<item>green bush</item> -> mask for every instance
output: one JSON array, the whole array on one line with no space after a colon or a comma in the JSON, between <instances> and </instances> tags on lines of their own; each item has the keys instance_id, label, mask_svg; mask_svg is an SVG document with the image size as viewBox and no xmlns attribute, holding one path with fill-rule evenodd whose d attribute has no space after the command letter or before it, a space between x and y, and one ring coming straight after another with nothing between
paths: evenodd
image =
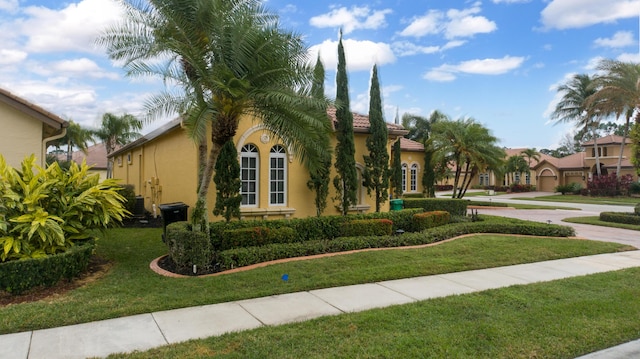
<instances>
[{"instance_id":1,"label":"green bush","mask_svg":"<svg viewBox=\"0 0 640 359\"><path fill-rule=\"evenodd\" d=\"M95 245L93 239L82 243L78 243L67 251L62 253L39 258L31 258L9 261L0 263L0 289L15 294L19 294L29 289L40 286L52 286L64 279L70 280L86 270Z\"/></svg>"},{"instance_id":2,"label":"green bush","mask_svg":"<svg viewBox=\"0 0 640 359\"><path fill-rule=\"evenodd\" d=\"M216 251L230 249L228 240L224 240L227 236L226 232L232 230L246 228L263 227L271 230L285 227L292 228L294 237L290 242L304 242L308 241L332 239L341 236L341 224L347 221L359 219L387 219L393 222L392 232L401 229L406 232L414 231L412 220L412 216L416 213L424 212L422 209L399 210L401 211L383 212L362 214L343 216L329 216L272 220L247 220L249 221L214 222L210 224L211 242L213 247Z\"/></svg>"},{"instance_id":3,"label":"green bush","mask_svg":"<svg viewBox=\"0 0 640 359\"><path fill-rule=\"evenodd\" d=\"M213 252L211 247L211 243L207 235L201 232L196 231L192 231L188 222L175 222L168 225L165 240L169 251L169 255L180 272L187 272L195 274L199 271L205 271L209 270L213 256Z\"/></svg>"},{"instance_id":4,"label":"green bush","mask_svg":"<svg viewBox=\"0 0 640 359\"><path fill-rule=\"evenodd\" d=\"M425 198L424 194L422 193L406 193L401 196L404 198Z\"/></svg>"},{"instance_id":5,"label":"green bush","mask_svg":"<svg viewBox=\"0 0 640 359\"><path fill-rule=\"evenodd\" d=\"M433 211L429 212L424 212L413 215L414 227L420 231L427 229L447 224L451 221L451 216L448 212L444 211Z\"/></svg>"},{"instance_id":6,"label":"green bush","mask_svg":"<svg viewBox=\"0 0 640 359\"><path fill-rule=\"evenodd\" d=\"M118 193L119 187L115 180L109 179L99 183L99 174L91 175L87 172L91 168L84 163L80 166L73 162L68 170L63 170L56 162L45 169L35 165L35 156L28 157L22 163L20 172L9 166L0 154L0 249L0 262L28 258L35 258L63 252L73 247L74 241L85 240L92 237L91 230L108 226L121 221L128 213L123 206L124 198Z\"/></svg>"},{"instance_id":7,"label":"green bush","mask_svg":"<svg viewBox=\"0 0 640 359\"><path fill-rule=\"evenodd\" d=\"M218 250L222 250L240 247L260 246L262 245L274 243L287 243L294 242L296 239L295 231L290 227L286 227L270 228L262 226L258 226L254 227L242 228L228 230L224 231L224 236L221 242Z\"/></svg>"},{"instance_id":8,"label":"green bush","mask_svg":"<svg viewBox=\"0 0 640 359\"><path fill-rule=\"evenodd\" d=\"M134 213L136 205L136 197L134 187L135 186L128 184L124 185L121 185L119 192L120 194L125 200L123 204L126 210L130 213Z\"/></svg>"},{"instance_id":9,"label":"green bush","mask_svg":"<svg viewBox=\"0 0 640 359\"><path fill-rule=\"evenodd\" d=\"M639 203L635 205L634 210L635 215L640 216L640 203Z\"/></svg>"},{"instance_id":10,"label":"green bush","mask_svg":"<svg viewBox=\"0 0 640 359\"><path fill-rule=\"evenodd\" d=\"M640 225L640 215L636 215L636 213L632 212L627 213L621 212L600 212L599 218L601 221L617 223L637 225Z\"/></svg>"},{"instance_id":11,"label":"green bush","mask_svg":"<svg viewBox=\"0 0 640 359\"><path fill-rule=\"evenodd\" d=\"M476 206L499 207L506 207L510 206L508 204L503 202L483 201L472 200L467 204L471 205Z\"/></svg>"},{"instance_id":12,"label":"green bush","mask_svg":"<svg viewBox=\"0 0 640 359\"><path fill-rule=\"evenodd\" d=\"M427 198L423 199L408 199L404 200L404 208L422 208L425 212L434 211L447 211L453 216L462 216L466 215L467 211L468 200L458 199Z\"/></svg>"},{"instance_id":13,"label":"green bush","mask_svg":"<svg viewBox=\"0 0 640 359\"><path fill-rule=\"evenodd\" d=\"M555 192L559 192L563 195L568 194L566 193L575 194L580 193L582 189L582 185L578 183L574 182L571 183L562 185L560 185L556 186L554 190Z\"/></svg>"},{"instance_id":14,"label":"green bush","mask_svg":"<svg viewBox=\"0 0 640 359\"><path fill-rule=\"evenodd\" d=\"M640 194L640 182L631 182L629 186L629 193L632 194Z\"/></svg>"},{"instance_id":15,"label":"green bush","mask_svg":"<svg viewBox=\"0 0 640 359\"><path fill-rule=\"evenodd\" d=\"M355 219L342 223L341 228L341 237L362 236L378 236L391 235L393 230L393 221L386 219Z\"/></svg>"},{"instance_id":16,"label":"green bush","mask_svg":"<svg viewBox=\"0 0 640 359\"><path fill-rule=\"evenodd\" d=\"M491 233L514 234L560 237L575 236L573 227L524 221L513 219L499 219L481 222L453 223L433 228L417 233L406 233L402 235L382 236L339 237L332 240L316 240L304 242L271 244L259 247L236 248L220 252L217 256L217 264L221 270L225 270L258 263L280 259L369 248L383 248L427 244L471 233Z\"/></svg>"}]
</instances>

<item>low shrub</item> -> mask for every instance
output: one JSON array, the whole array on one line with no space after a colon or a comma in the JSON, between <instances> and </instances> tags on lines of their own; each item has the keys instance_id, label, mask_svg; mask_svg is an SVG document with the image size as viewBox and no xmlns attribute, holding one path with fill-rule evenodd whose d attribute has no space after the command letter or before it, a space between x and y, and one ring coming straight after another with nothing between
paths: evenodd
<instances>
[{"instance_id":1,"label":"low shrub","mask_svg":"<svg viewBox=\"0 0 640 359\"><path fill-rule=\"evenodd\" d=\"M451 216L449 212L443 211L430 211L416 214L413 216L414 228L416 228L420 231L431 228L447 224L451 221Z\"/></svg>"},{"instance_id":2,"label":"low shrub","mask_svg":"<svg viewBox=\"0 0 640 359\"><path fill-rule=\"evenodd\" d=\"M640 182L632 182L629 186L629 193L632 194L640 194Z\"/></svg>"},{"instance_id":3,"label":"low shrub","mask_svg":"<svg viewBox=\"0 0 640 359\"><path fill-rule=\"evenodd\" d=\"M423 199L406 199L404 202L404 208L422 208L425 212L434 211L447 211L452 215L465 216L467 211L468 200L458 199L427 198Z\"/></svg>"},{"instance_id":4,"label":"low shrub","mask_svg":"<svg viewBox=\"0 0 640 359\"><path fill-rule=\"evenodd\" d=\"M534 191L533 186L532 186L528 184L511 184L509 188L512 193L518 193L527 192L531 192L533 189Z\"/></svg>"},{"instance_id":5,"label":"low shrub","mask_svg":"<svg viewBox=\"0 0 640 359\"><path fill-rule=\"evenodd\" d=\"M640 216L640 203L639 203L635 205L634 210L635 215Z\"/></svg>"},{"instance_id":6,"label":"low shrub","mask_svg":"<svg viewBox=\"0 0 640 359\"><path fill-rule=\"evenodd\" d=\"M135 193L134 186L129 184L125 184L120 186L120 192L119 190L120 195L124 198L123 204L126 210L130 213L135 213L136 201L136 197Z\"/></svg>"},{"instance_id":7,"label":"low shrub","mask_svg":"<svg viewBox=\"0 0 640 359\"><path fill-rule=\"evenodd\" d=\"M64 279L69 280L76 277L87 269L87 268L96 243L92 239L84 242L79 242L64 253L61 253L39 258L30 258L0 263L0 289L15 294L19 294L29 289L40 286L52 286Z\"/></svg>"},{"instance_id":8,"label":"low shrub","mask_svg":"<svg viewBox=\"0 0 640 359\"><path fill-rule=\"evenodd\" d=\"M413 231L412 216L416 213L422 212L422 209L417 208L415 209L406 209L397 211L369 213L365 214L357 214L345 216L329 216L272 220L258 220L222 222L214 222L210 224L211 242L213 247L216 251L230 249L229 241L223 242L227 236L226 231L245 228L263 227L272 230L287 227L293 230L293 238L287 242L304 242L308 241L332 239L341 236L341 225L346 221L360 219L387 219L393 222L392 232L401 229L407 232ZM270 241L272 242L283 242L282 241Z\"/></svg>"},{"instance_id":9,"label":"low shrub","mask_svg":"<svg viewBox=\"0 0 640 359\"><path fill-rule=\"evenodd\" d=\"M195 274L199 271L209 271L213 254L210 240L207 235L201 232L192 231L188 222L175 222L168 225L165 240L168 247L169 255L180 272L187 272Z\"/></svg>"},{"instance_id":10,"label":"low shrub","mask_svg":"<svg viewBox=\"0 0 640 359\"><path fill-rule=\"evenodd\" d=\"M349 220L341 224L341 237L364 236L382 236L386 235L388 236L392 234L393 226L393 221L386 219L358 219L354 220Z\"/></svg>"},{"instance_id":11,"label":"low shrub","mask_svg":"<svg viewBox=\"0 0 640 359\"><path fill-rule=\"evenodd\" d=\"M405 193L401 196L404 198L425 198L424 194L422 193Z\"/></svg>"},{"instance_id":12,"label":"low shrub","mask_svg":"<svg viewBox=\"0 0 640 359\"><path fill-rule=\"evenodd\" d=\"M582 187L583 186L578 183L572 182L572 183L561 185L556 186L554 190L555 192L559 192L563 195L568 194L574 194L581 193Z\"/></svg>"},{"instance_id":13,"label":"low shrub","mask_svg":"<svg viewBox=\"0 0 640 359\"><path fill-rule=\"evenodd\" d=\"M218 249L218 250L222 250L240 247L260 246L273 243L287 243L294 242L296 239L295 231L289 227L270 228L262 226L253 227L241 228L224 231L224 236Z\"/></svg>"},{"instance_id":14,"label":"low shrub","mask_svg":"<svg viewBox=\"0 0 640 359\"><path fill-rule=\"evenodd\" d=\"M497 207L506 207L510 206L508 204L503 202L483 201L472 200L470 201L469 201L468 205L473 206L478 206Z\"/></svg>"},{"instance_id":15,"label":"low shrub","mask_svg":"<svg viewBox=\"0 0 640 359\"><path fill-rule=\"evenodd\" d=\"M640 215L638 215L634 212L624 213L626 212L600 212L599 218L601 221L617 223L637 225L640 225Z\"/></svg>"},{"instance_id":16,"label":"low shrub","mask_svg":"<svg viewBox=\"0 0 640 359\"><path fill-rule=\"evenodd\" d=\"M493 233L564 237L574 236L575 232L572 227L509 219L478 222L454 223L433 228L420 232L389 236L373 236L341 237L330 240L317 240L304 242L271 244L259 247L235 248L218 253L216 266L223 270L279 259L370 248L383 248L427 244L470 233Z\"/></svg>"},{"instance_id":17,"label":"low shrub","mask_svg":"<svg viewBox=\"0 0 640 359\"><path fill-rule=\"evenodd\" d=\"M449 191L453 190L453 185L435 185L435 190L438 191Z\"/></svg>"}]
</instances>

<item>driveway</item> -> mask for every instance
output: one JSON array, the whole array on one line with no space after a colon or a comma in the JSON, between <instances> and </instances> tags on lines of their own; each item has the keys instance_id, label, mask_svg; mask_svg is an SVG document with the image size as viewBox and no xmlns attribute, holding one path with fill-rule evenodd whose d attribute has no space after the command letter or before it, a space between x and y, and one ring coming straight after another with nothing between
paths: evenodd
<instances>
[{"instance_id":1,"label":"driveway","mask_svg":"<svg viewBox=\"0 0 640 359\"><path fill-rule=\"evenodd\" d=\"M478 213L482 214L493 215L522 219L546 223L565 225L575 228L577 236L587 239L614 242L631 245L640 249L640 232L636 231L607 227L562 222L563 218L590 216L598 216L600 212L606 211L617 212L633 212L633 206L601 205L556 202L551 202L529 201L523 199L515 200L511 198L516 197L520 198L542 196L551 193L533 192L492 196L481 196L473 197L474 200L485 201L490 201L509 203L523 203L578 208L582 210L566 210L558 209L554 210L536 209L517 209L496 207L496 209L479 209Z\"/></svg>"}]
</instances>

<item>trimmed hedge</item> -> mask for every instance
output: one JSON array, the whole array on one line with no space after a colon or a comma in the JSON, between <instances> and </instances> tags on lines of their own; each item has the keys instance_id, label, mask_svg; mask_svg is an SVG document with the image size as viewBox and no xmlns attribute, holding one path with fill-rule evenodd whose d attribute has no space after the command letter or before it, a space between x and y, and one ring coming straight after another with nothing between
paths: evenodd
<instances>
[{"instance_id":1,"label":"trimmed hedge","mask_svg":"<svg viewBox=\"0 0 640 359\"><path fill-rule=\"evenodd\" d=\"M617 223L636 225L640 225L640 216L632 212L601 212L599 218L601 221Z\"/></svg>"},{"instance_id":2,"label":"trimmed hedge","mask_svg":"<svg viewBox=\"0 0 640 359\"><path fill-rule=\"evenodd\" d=\"M404 198L425 198L424 194L422 193L406 193L401 196Z\"/></svg>"},{"instance_id":3,"label":"trimmed hedge","mask_svg":"<svg viewBox=\"0 0 640 359\"><path fill-rule=\"evenodd\" d=\"M195 274L199 271L206 271L210 269L211 261L213 254L210 241L205 233L192 231L188 222L174 222L167 226L166 242L169 251L169 255L180 272L187 272ZM193 273L194 265L196 273Z\"/></svg>"},{"instance_id":4,"label":"trimmed hedge","mask_svg":"<svg viewBox=\"0 0 640 359\"><path fill-rule=\"evenodd\" d=\"M410 232L414 231L412 220L413 215L424 211L421 209L404 210L362 214L343 216L329 216L271 220L249 220L225 222L213 222L210 224L211 244L216 251L229 249L229 242L225 240L227 231L245 228L253 228L258 227L267 228L271 230L283 228L291 228L295 237L289 242L304 242L318 240L324 240L336 238L341 236L341 226L344 222L354 220L377 219L387 219L392 221L392 232L401 229L406 232ZM242 246L247 246L244 242Z\"/></svg>"},{"instance_id":5,"label":"trimmed hedge","mask_svg":"<svg viewBox=\"0 0 640 359\"><path fill-rule=\"evenodd\" d=\"M295 241L296 239L295 231L290 227L269 228L262 226L255 227L241 228L224 231L224 236L221 242L221 247L217 250L222 250L240 247L257 246L275 243L290 243Z\"/></svg>"},{"instance_id":6,"label":"trimmed hedge","mask_svg":"<svg viewBox=\"0 0 640 359\"><path fill-rule=\"evenodd\" d=\"M477 233L494 233L532 235L558 237L565 237L574 236L575 232L572 227L516 220L511 219L507 221L490 221L449 224L417 233L406 233L402 235L390 236L381 236L342 237L331 240L319 240L300 243L274 244L257 247L236 248L218 253L217 258L220 271L279 259L370 248L383 248L427 244L466 234Z\"/></svg>"},{"instance_id":7,"label":"trimmed hedge","mask_svg":"<svg viewBox=\"0 0 640 359\"><path fill-rule=\"evenodd\" d=\"M341 236L345 237L358 236L388 236L392 234L393 226L393 221L386 219L356 219L354 220L347 221L341 224Z\"/></svg>"},{"instance_id":8,"label":"trimmed hedge","mask_svg":"<svg viewBox=\"0 0 640 359\"><path fill-rule=\"evenodd\" d=\"M453 216L465 216L467 212L467 207L469 200L459 199L426 198L425 198L423 199L404 199L404 208L422 208L425 212L434 211L447 211Z\"/></svg>"},{"instance_id":9,"label":"trimmed hedge","mask_svg":"<svg viewBox=\"0 0 640 359\"><path fill-rule=\"evenodd\" d=\"M45 286L49 287L54 285L63 279L69 280L78 276L87 269L89 262L95 246L95 240L89 240L82 243L77 243L65 252L40 258L31 258L4 262L0 264L0 289L15 294L19 294L29 289L40 286Z\"/></svg>"},{"instance_id":10,"label":"trimmed hedge","mask_svg":"<svg viewBox=\"0 0 640 359\"><path fill-rule=\"evenodd\" d=\"M420 231L439 226L447 224L451 221L451 216L449 212L443 211L433 211L429 212L424 212L413 215L414 227L420 229Z\"/></svg>"}]
</instances>

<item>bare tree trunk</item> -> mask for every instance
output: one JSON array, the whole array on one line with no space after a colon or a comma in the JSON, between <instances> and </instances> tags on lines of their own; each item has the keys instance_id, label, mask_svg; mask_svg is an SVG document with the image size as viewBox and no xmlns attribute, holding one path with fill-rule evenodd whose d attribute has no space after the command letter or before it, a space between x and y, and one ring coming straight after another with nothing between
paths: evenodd
<instances>
[{"instance_id":1,"label":"bare tree trunk","mask_svg":"<svg viewBox=\"0 0 640 359\"><path fill-rule=\"evenodd\" d=\"M622 141L620 145L620 150L616 171L616 175L619 179L621 175L621 164L622 162L624 149L629 129L631 117L633 116L633 110L631 110L629 114L629 111L626 116L626 122L625 124L623 137Z\"/></svg>"}]
</instances>

